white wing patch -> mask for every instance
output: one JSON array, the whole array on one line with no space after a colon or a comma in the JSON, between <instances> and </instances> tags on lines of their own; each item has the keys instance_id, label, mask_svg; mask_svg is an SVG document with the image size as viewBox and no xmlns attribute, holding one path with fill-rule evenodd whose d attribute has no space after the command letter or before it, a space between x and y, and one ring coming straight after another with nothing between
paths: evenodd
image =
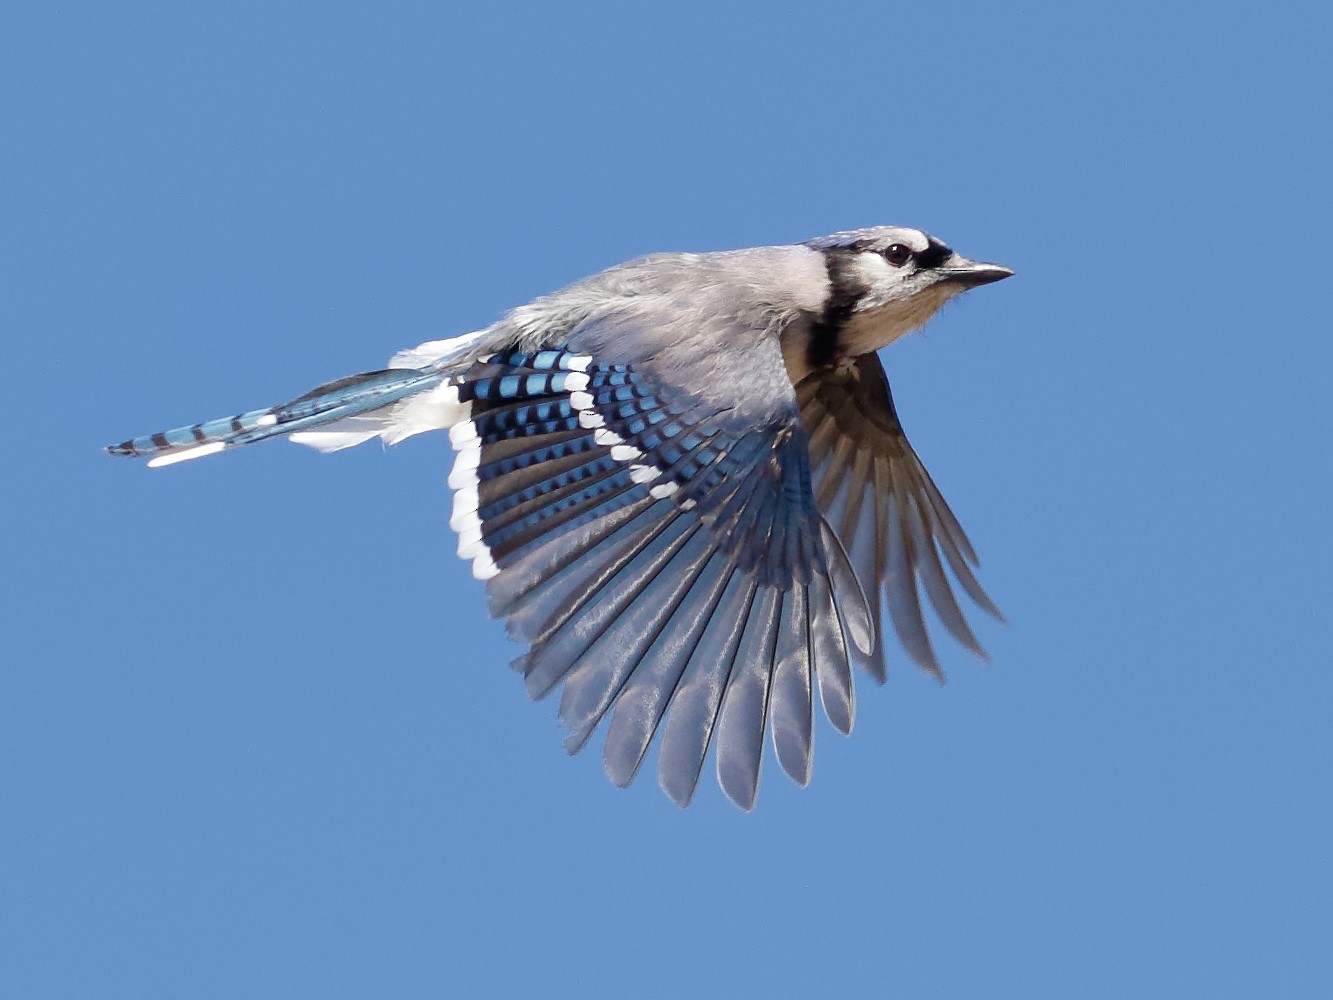
<instances>
[{"instance_id":1,"label":"white wing patch","mask_svg":"<svg viewBox=\"0 0 1333 1000\"><path fill-rule=\"evenodd\" d=\"M455 452L454 465L447 483L455 491L450 525L458 534L458 557L471 561L473 577L480 580L488 580L500 571L482 537L482 527L478 512L479 500L477 469L480 463L482 442L472 421L465 416L450 428L450 440ZM470 416L471 402L459 405L467 407Z\"/></svg>"}]
</instances>

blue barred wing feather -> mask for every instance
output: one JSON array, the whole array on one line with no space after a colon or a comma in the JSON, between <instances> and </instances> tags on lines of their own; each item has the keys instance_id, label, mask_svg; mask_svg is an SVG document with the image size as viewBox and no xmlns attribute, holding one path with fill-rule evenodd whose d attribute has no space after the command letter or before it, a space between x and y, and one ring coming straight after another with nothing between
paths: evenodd
<instances>
[{"instance_id":1,"label":"blue barred wing feather","mask_svg":"<svg viewBox=\"0 0 1333 1000\"><path fill-rule=\"evenodd\" d=\"M623 786L635 778L656 736L660 785L681 805L691 801L711 747L722 789L743 809L754 805L766 732L784 771L803 784L810 776L815 691L837 729L849 732L855 714L849 662L869 653L873 626L853 568L815 503L806 439L793 394L760 420L739 420L728 407L703 405L697 395L654 376L652 364L618 363L560 348L533 352L507 351L476 364L463 378L458 393L471 415L450 432L457 454L450 480L461 554L488 583L489 605L513 638L531 646L514 664L534 698L561 688L559 713L570 753L580 751L605 721L604 761L609 777Z\"/></svg>"}]
</instances>

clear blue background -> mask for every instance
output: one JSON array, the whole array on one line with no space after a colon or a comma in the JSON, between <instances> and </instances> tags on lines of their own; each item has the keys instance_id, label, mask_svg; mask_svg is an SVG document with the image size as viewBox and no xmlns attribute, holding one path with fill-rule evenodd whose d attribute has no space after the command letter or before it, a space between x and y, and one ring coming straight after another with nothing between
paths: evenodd
<instances>
[{"instance_id":1,"label":"clear blue background","mask_svg":"<svg viewBox=\"0 0 1333 1000\"><path fill-rule=\"evenodd\" d=\"M581 996L1316 997L1333 996L1329 664L1330 20L1327 4L811 4L796 14L765 4L232 4L7 4L0 33L0 324L4 337L3 625L0 655L0 996L20 998ZM813 786L801 791L770 765L756 813L740 814L709 780L690 811L677 811L648 779L624 793L606 783L596 753L566 759L551 704L530 704L446 526L448 445L441 437L328 457L281 443L158 473L98 452L123 436L284 400L326 379L378 366L397 348L483 326L510 306L642 251L765 245L881 222L924 226L972 255L1012 264L1019 277L975 293L885 357L909 433L982 551L984 579L1013 624L981 624L991 667L947 646L944 688L901 662L883 691L864 683L854 738L819 730Z\"/></svg>"}]
</instances>

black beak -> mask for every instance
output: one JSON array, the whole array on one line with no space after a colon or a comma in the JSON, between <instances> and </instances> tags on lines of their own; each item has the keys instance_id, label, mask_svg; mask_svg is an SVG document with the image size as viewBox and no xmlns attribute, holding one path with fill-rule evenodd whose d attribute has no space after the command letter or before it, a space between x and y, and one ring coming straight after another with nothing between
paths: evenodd
<instances>
[{"instance_id":1,"label":"black beak","mask_svg":"<svg viewBox=\"0 0 1333 1000\"><path fill-rule=\"evenodd\" d=\"M970 288L995 282L1012 276L1015 271L1004 266L992 263L972 261L960 256L956 256L939 269L943 279Z\"/></svg>"}]
</instances>

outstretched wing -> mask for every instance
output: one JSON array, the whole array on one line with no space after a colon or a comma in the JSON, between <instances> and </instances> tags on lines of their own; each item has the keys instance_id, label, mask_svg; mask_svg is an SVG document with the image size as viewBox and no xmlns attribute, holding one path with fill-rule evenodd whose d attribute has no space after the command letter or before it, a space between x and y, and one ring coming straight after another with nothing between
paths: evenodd
<instances>
[{"instance_id":1,"label":"outstretched wing","mask_svg":"<svg viewBox=\"0 0 1333 1000\"><path fill-rule=\"evenodd\" d=\"M981 657L985 655L964 616L945 569L978 606L998 619L1004 619L975 578L976 554L961 526L909 443L896 413L885 373L876 353L858 356L850 366L816 371L795 387L801 416L809 438L810 458L818 506L843 543L870 604L871 619L877 630L873 654L858 660L881 682L886 678L883 644L878 633L882 600L902 644L917 665L938 676L943 676L924 622L921 590L948 631L963 645Z\"/></svg>"},{"instance_id":2,"label":"outstretched wing","mask_svg":"<svg viewBox=\"0 0 1333 1000\"><path fill-rule=\"evenodd\" d=\"M513 663L537 699L563 684L559 716L570 732L565 747L577 753L608 716L604 756L608 775L621 786L632 781L660 729L659 781L681 806L691 801L710 745L714 747L719 780L728 797L748 810L755 802L765 732L770 731L779 763L800 784L810 776L814 688L836 728L849 732L854 713L850 661L869 652L873 626L851 566L814 503L805 433L791 392L785 399L746 399L757 385L767 391L782 363L776 348L747 360L758 381L742 375L729 388L737 407L709 403L688 385L688 366L604 357L576 342L544 351L499 353L468 371L458 392L471 414L450 433L458 455L449 482L456 492L452 523L460 535L459 552L488 583L490 611L505 618L509 634L532 648ZM763 410L763 419L738 419L736 409Z\"/></svg>"}]
</instances>

